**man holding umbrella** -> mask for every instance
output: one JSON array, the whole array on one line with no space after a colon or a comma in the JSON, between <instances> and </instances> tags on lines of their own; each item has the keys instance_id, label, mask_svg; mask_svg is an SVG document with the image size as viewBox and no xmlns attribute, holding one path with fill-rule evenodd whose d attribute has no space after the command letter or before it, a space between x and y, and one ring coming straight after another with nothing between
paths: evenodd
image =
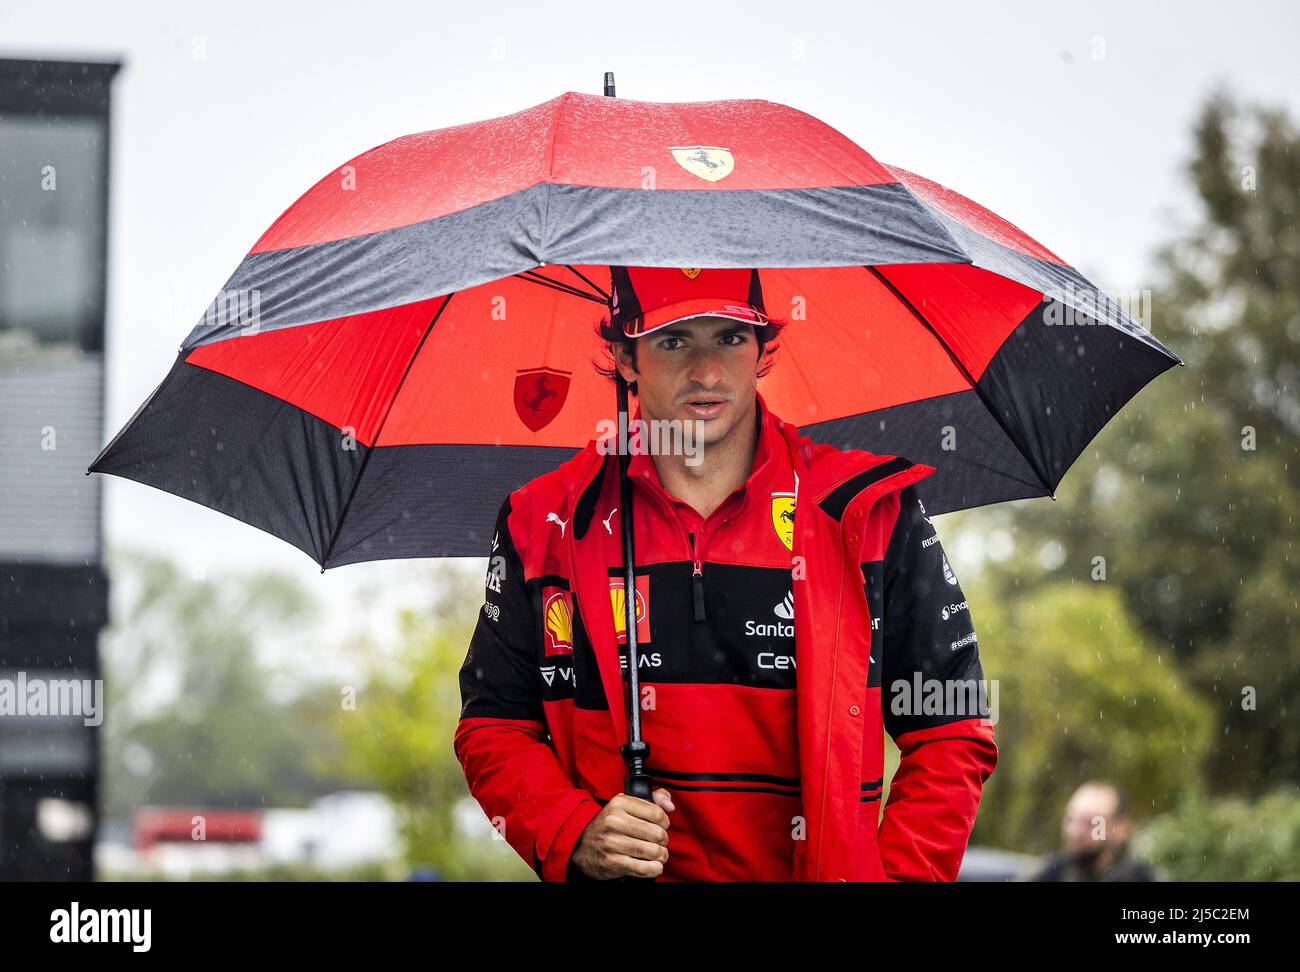
<instances>
[{"instance_id":1,"label":"man holding umbrella","mask_svg":"<svg viewBox=\"0 0 1300 972\"><path fill-rule=\"evenodd\" d=\"M921 506L916 483L938 513L1052 494L1092 439L1147 383L1182 360L1059 255L976 201L909 170L884 163L814 115L766 100L654 102L615 98L610 72L601 97L572 91L510 115L397 138L354 157L355 192L323 176L261 234L182 345L168 373L86 470L148 483L291 542L324 570L367 561L480 554L497 514L486 600L462 678L465 703L454 743L473 793L514 849L547 881L572 875L819 880L953 879L998 751L982 707L953 698L981 676L970 612ZM640 421L701 424L708 455L639 454L624 441L630 380L639 386ZM606 311L617 358L618 448L588 437L603 395L582 333ZM792 423L773 415L756 386L775 345L759 281L776 303L790 301L802 324L782 334L782 362L763 387ZM902 755L882 810L884 732ZM898 442L944 467L857 448L898 448ZM691 261L761 270L678 269Z\"/></svg>"},{"instance_id":2,"label":"man holding umbrella","mask_svg":"<svg viewBox=\"0 0 1300 972\"><path fill-rule=\"evenodd\" d=\"M626 471L634 497L634 607L627 605L618 472L607 440L593 440L573 459L508 494L501 506L491 547L485 601L459 678L464 705L454 744L472 793L505 838L545 881L642 877L676 880L955 880L982 792L997 760L971 612L912 484L935 470L905 459L814 444L769 410L756 382L772 368L783 323L766 315L757 270L612 266L610 313L600 328L615 360L609 377L626 381L638 402L637 422L699 432L703 459L630 445ZM630 705L644 726L645 771L655 787L649 801L626 793L622 760ZM884 730L896 741L902 757L881 819ZM629 679L626 619L635 615L636 680Z\"/></svg>"}]
</instances>

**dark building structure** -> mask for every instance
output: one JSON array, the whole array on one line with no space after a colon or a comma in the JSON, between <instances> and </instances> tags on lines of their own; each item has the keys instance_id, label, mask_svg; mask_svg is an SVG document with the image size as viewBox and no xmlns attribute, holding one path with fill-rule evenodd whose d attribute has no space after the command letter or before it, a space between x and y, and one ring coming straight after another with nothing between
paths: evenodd
<instances>
[{"instance_id":1,"label":"dark building structure","mask_svg":"<svg viewBox=\"0 0 1300 972\"><path fill-rule=\"evenodd\" d=\"M85 468L103 443L111 85L120 64L0 58L0 880L92 879L102 723L88 724L83 696L81 714L52 714L56 695L86 691L100 678L98 640L107 621L108 581L101 561L101 477L85 476Z\"/></svg>"}]
</instances>

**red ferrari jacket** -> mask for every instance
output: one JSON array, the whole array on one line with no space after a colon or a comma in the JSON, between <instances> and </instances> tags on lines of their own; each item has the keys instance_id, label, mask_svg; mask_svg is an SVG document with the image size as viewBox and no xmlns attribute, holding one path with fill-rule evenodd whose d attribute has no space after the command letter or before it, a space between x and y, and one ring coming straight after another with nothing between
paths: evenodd
<instances>
[{"instance_id":1,"label":"red ferrari jacket","mask_svg":"<svg viewBox=\"0 0 1300 972\"><path fill-rule=\"evenodd\" d=\"M762 490L778 486L787 469L794 479L793 498L769 515L792 517L785 603L776 605L777 618L793 616L793 625L760 625L756 634L794 635L789 656L761 642L748 686L744 670L718 676L646 672L661 660L641 601L653 602L660 622L673 597L651 596L652 568L642 566L669 556L652 544L644 550L638 521L638 644L647 646L642 661L643 695L657 675L683 725L772 716L745 765L767 766L763 759L793 761L794 774L730 773L656 775L658 713L642 713L653 783L698 802L701 831L726 818L720 803L745 790L774 821L789 812L788 865L775 871L795 880L955 880L985 783L997 760L970 611L912 485L935 468L894 457L815 444L770 412L759 394L760 448L752 478ZM577 838L606 801L623 789L624 765L618 749L627 739L619 522L609 505L617 484L616 456L603 454L595 440L571 460L508 495L500 508L486 576L486 598L461 672L462 712L454 743L472 794L515 850L548 882L581 877L568 863ZM898 746L902 757L880 820L884 731ZM699 875L702 858L695 835L669 828L670 876L675 840ZM773 597L760 578L747 574L732 601L754 594L755 615ZM725 566L708 564L707 585L727 577ZM793 700L793 718L780 717L783 693ZM723 691L764 700L747 708ZM759 455L776 450L780 462L759 463ZM702 620L703 598L697 589L694 620ZM682 564L701 580L701 563ZM651 513L639 495L638 518ZM703 790L720 802L710 809Z\"/></svg>"}]
</instances>

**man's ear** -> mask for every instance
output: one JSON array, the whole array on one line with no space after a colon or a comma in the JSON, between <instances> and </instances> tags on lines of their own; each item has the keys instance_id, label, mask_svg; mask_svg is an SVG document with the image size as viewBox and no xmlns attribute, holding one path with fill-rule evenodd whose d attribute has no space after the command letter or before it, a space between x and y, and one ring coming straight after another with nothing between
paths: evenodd
<instances>
[{"instance_id":1,"label":"man's ear","mask_svg":"<svg viewBox=\"0 0 1300 972\"><path fill-rule=\"evenodd\" d=\"M626 349L625 345L621 343L615 343L612 348L614 356L615 365L626 382L630 383L636 380L638 374L632 363L631 355Z\"/></svg>"}]
</instances>

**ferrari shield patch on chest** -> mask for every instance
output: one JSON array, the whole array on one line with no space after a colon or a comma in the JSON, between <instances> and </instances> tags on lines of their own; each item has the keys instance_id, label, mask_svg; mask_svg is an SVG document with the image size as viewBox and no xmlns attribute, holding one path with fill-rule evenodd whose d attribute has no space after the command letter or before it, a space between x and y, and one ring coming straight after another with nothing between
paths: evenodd
<instances>
[{"instance_id":1,"label":"ferrari shield patch on chest","mask_svg":"<svg viewBox=\"0 0 1300 972\"><path fill-rule=\"evenodd\" d=\"M793 492L772 493L772 521L774 529L778 537L788 549L792 551L793 543L795 496Z\"/></svg>"},{"instance_id":2,"label":"ferrari shield patch on chest","mask_svg":"<svg viewBox=\"0 0 1300 972\"><path fill-rule=\"evenodd\" d=\"M734 170L734 160L730 151L726 148L707 146L681 146L669 148L677 163L688 172L707 181L714 182L721 180Z\"/></svg>"}]
</instances>

